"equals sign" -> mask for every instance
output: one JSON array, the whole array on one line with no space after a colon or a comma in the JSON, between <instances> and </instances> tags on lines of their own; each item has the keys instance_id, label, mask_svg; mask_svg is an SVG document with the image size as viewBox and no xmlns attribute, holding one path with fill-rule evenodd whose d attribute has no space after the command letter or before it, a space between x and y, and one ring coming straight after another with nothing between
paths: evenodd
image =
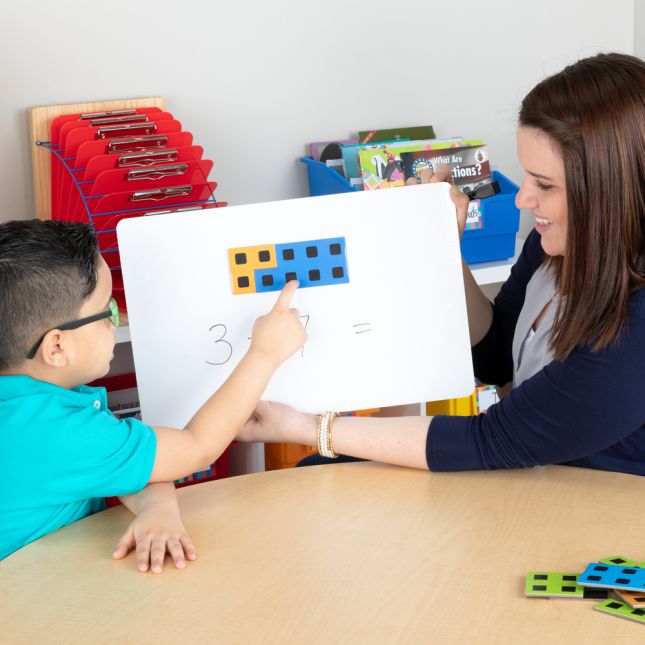
<instances>
[{"instance_id":1,"label":"equals sign","mask_svg":"<svg viewBox=\"0 0 645 645\"><path fill-rule=\"evenodd\" d=\"M372 331L371 324L372 323L359 323L353 325L354 333L358 334Z\"/></svg>"}]
</instances>

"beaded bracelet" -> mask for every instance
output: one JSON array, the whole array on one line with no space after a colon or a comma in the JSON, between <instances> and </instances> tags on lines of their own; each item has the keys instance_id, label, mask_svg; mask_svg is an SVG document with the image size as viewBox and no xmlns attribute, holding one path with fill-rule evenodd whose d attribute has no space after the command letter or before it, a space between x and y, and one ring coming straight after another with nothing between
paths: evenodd
<instances>
[{"instance_id":1,"label":"beaded bracelet","mask_svg":"<svg viewBox=\"0 0 645 645\"><path fill-rule=\"evenodd\" d=\"M324 457L331 458L337 458L338 455L334 452L333 448L332 435L333 419L337 414L334 412L326 412L321 414L318 422L317 445L319 454Z\"/></svg>"}]
</instances>

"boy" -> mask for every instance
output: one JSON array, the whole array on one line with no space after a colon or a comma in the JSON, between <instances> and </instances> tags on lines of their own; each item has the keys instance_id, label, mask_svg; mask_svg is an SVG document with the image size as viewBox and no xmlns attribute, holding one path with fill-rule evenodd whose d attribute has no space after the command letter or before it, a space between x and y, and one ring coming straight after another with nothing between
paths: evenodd
<instances>
[{"instance_id":1,"label":"boy","mask_svg":"<svg viewBox=\"0 0 645 645\"><path fill-rule=\"evenodd\" d=\"M288 307L298 283L287 283L271 312L255 321L250 348L223 386L201 407L183 430L148 426L134 419L117 420L107 409L105 390L82 385L107 374L114 350L114 328L118 323L118 311L111 297L112 281L110 270L98 252L95 234L87 224L35 220L0 223L0 473L0 559L44 535L103 508L103 497L118 495L137 517L119 543L113 557L121 558L136 544L139 570L160 571L166 549L178 567L184 566L184 556L194 560L194 550L180 520L172 481L211 464L225 449L252 412L276 368L305 343L306 336L296 310Z\"/></svg>"}]
</instances>

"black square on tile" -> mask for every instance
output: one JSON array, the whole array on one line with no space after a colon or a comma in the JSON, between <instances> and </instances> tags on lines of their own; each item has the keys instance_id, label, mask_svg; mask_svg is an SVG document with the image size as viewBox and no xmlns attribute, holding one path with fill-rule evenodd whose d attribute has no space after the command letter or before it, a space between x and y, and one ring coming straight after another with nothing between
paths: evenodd
<instances>
[{"instance_id":1,"label":"black square on tile","mask_svg":"<svg viewBox=\"0 0 645 645\"><path fill-rule=\"evenodd\" d=\"M295 272L287 272L285 275L285 281L287 282L298 279L297 278L297 276Z\"/></svg>"},{"instance_id":2,"label":"black square on tile","mask_svg":"<svg viewBox=\"0 0 645 645\"><path fill-rule=\"evenodd\" d=\"M329 249L330 255L340 255L341 253L341 245L338 243L333 243L329 245Z\"/></svg>"},{"instance_id":3,"label":"black square on tile","mask_svg":"<svg viewBox=\"0 0 645 645\"><path fill-rule=\"evenodd\" d=\"M316 269L314 269L309 271L309 279L312 281L319 281L320 279L320 271Z\"/></svg>"},{"instance_id":4,"label":"black square on tile","mask_svg":"<svg viewBox=\"0 0 645 645\"><path fill-rule=\"evenodd\" d=\"M274 283L274 279L272 275L263 275L262 278L262 285L265 286L272 286Z\"/></svg>"},{"instance_id":5,"label":"black square on tile","mask_svg":"<svg viewBox=\"0 0 645 645\"><path fill-rule=\"evenodd\" d=\"M318 256L318 250L316 246L310 246L306 247L306 256L309 258L313 258Z\"/></svg>"},{"instance_id":6,"label":"black square on tile","mask_svg":"<svg viewBox=\"0 0 645 645\"><path fill-rule=\"evenodd\" d=\"M333 267L332 270L332 274L333 278L339 279L344 277L344 271L343 267Z\"/></svg>"},{"instance_id":7,"label":"black square on tile","mask_svg":"<svg viewBox=\"0 0 645 645\"><path fill-rule=\"evenodd\" d=\"M237 281L239 289L240 288L246 288L250 285L248 276L240 276Z\"/></svg>"},{"instance_id":8,"label":"black square on tile","mask_svg":"<svg viewBox=\"0 0 645 645\"><path fill-rule=\"evenodd\" d=\"M259 261L262 262L266 262L270 261L270 252L266 250L265 250L258 252Z\"/></svg>"},{"instance_id":9,"label":"black square on tile","mask_svg":"<svg viewBox=\"0 0 645 645\"><path fill-rule=\"evenodd\" d=\"M535 580L547 580L548 578L549 577L545 574L535 574L534 577Z\"/></svg>"},{"instance_id":10,"label":"black square on tile","mask_svg":"<svg viewBox=\"0 0 645 645\"><path fill-rule=\"evenodd\" d=\"M573 575L563 575L562 579L565 581L577 581L577 576Z\"/></svg>"},{"instance_id":11,"label":"black square on tile","mask_svg":"<svg viewBox=\"0 0 645 645\"><path fill-rule=\"evenodd\" d=\"M235 256L235 263L238 265L246 264L247 262L247 258L246 253L240 252L242 253L236 253Z\"/></svg>"},{"instance_id":12,"label":"black square on tile","mask_svg":"<svg viewBox=\"0 0 645 645\"><path fill-rule=\"evenodd\" d=\"M576 590L576 586L562 586L562 588L561 589L563 593L566 592L575 592Z\"/></svg>"},{"instance_id":13,"label":"black square on tile","mask_svg":"<svg viewBox=\"0 0 645 645\"><path fill-rule=\"evenodd\" d=\"M289 248L287 249L283 249L282 253L284 261L285 260L293 260L295 256L294 251L293 249Z\"/></svg>"},{"instance_id":14,"label":"black square on tile","mask_svg":"<svg viewBox=\"0 0 645 645\"><path fill-rule=\"evenodd\" d=\"M532 589L534 590L532 591L546 591L547 588L546 585L533 585Z\"/></svg>"}]
</instances>

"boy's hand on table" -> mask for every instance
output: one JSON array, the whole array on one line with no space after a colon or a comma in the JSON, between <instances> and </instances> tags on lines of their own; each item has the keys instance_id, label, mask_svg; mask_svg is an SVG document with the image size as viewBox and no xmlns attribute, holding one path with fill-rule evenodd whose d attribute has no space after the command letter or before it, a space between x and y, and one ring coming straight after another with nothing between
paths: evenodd
<instances>
[{"instance_id":1,"label":"boy's hand on table","mask_svg":"<svg viewBox=\"0 0 645 645\"><path fill-rule=\"evenodd\" d=\"M137 569L142 572L150 570L154 573L162 572L166 551L170 554L177 569L183 569L186 565L186 560L196 560L195 548L186 531L177 509L161 504L156 505L148 505L131 523L120 539L112 556L115 559L122 559L134 548L136 547Z\"/></svg>"}]
</instances>

